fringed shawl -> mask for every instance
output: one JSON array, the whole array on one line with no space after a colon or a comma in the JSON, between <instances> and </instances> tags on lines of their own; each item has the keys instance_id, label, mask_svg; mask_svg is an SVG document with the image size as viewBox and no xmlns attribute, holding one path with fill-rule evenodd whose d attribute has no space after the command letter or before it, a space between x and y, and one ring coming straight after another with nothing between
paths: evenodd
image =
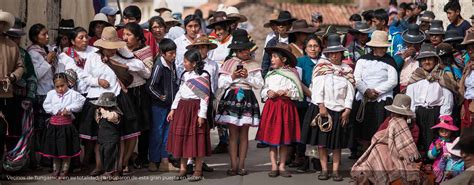
<instances>
[{"instance_id":1,"label":"fringed shawl","mask_svg":"<svg viewBox=\"0 0 474 185\"><path fill-rule=\"evenodd\" d=\"M224 63L221 67L219 73L230 75L237 69L237 65L240 64L242 64L243 65L246 70L247 68L248 73L256 71L260 71L261 69L260 65L255 61L253 60L244 61L236 57L232 57L224 62Z\"/></svg>"},{"instance_id":2,"label":"fringed shawl","mask_svg":"<svg viewBox=\"0 0 474 185\"><path fill-rule=\"evenodd\" d=\"M275 69L273 70L268 72L265 78L268 78L269 76L276 75L280 75L288 79L297 87L298 95L297 99L298 101L302 101L304 97L303 91L302 88L302 84L300 80L297 71L296 73L293 67L293 70L289 68L282 68L280 69Z\"/></svg>"},{"instance_id":3,"label":"fringed shawl","mask_svg":"<svg viewBox=\"0 0 474 185\"><path fill-rule=\"evenodd\" d=\"M346 78L351 84L355 86L355 81L352 68L343 66L339 69L333 66L333 64L328 61L324 59L320 59L320 60L313 71L312 79L313 77L313 79L318 76L322 76L330 74L332 74Z\"/></svg>"},{"instance_id":4,"label":"fringed shawl","mask_svg":"<svg viewBox=\"0 0 474 185\"><path fill-rule=\"evenodd\" d=\"M420 67L415 70L410 79L408 83L408 85L418 82L418 81L426 79L430 82L437 82L441 85L440 86L445 88L449 90L453 93L454 98L456 99L457 103L461 103L462 101L462 97L459 91L458 83L451 78L441 69L439 69L439 65L438 65L430 72L428 72L424 70Z\"/></svg>"}]
</instances>

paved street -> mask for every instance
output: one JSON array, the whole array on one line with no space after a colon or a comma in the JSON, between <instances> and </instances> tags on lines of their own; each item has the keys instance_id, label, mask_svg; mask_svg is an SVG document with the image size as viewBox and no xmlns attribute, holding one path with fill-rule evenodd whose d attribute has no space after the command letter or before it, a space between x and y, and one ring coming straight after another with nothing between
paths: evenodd
<instances>
[{"instance_id":1,"label":"paved street","mask_svg":"<svg viewBox=\"0 0 474 185\"><path fill-rule=\"evenodd\" d=\"M327 181L319 181L317 178L317 173L299 174L293 173L293 178L286 178L280 177L274 178L270 178L266 175L270 169L270 165L268 155L268 149L256 149L256 142L252 139L255 137L256 129L254 127L249 135L251 140L247 160L247 168L251 174L244 177L238 176L230 177L226 176L226 171L230 166L228 154L224 154L214 155L206 159L206 162L215 168L215 172L205 174L206 179L195 184L222 185L246 185L250 184L267 185L287 185L292 184L303 185L326 184L347 184L349 181L347 169L348 170L354 161L348 159L348 150L343 150L343 160L342 169L346 171L342 174L346 177L343 182L336 183L331 180ZM193 184L185 180L178 182L170 180L176 173L151 173L144 169L140 170L136 170L130 177L124 177L131 179L111 182L98 182L92 179L84 180L69 180L65 181L51 180L40 180L38 178L47 177L48 172L44 171L28 172L23 175L35 175L37 180L29 181L16 181L2 182L1 185L41 185L62 184L81 185L85 184L89 185L96 184L133 185L138 184L142 185L171 184L175 185L184 184ZM218 138L215 130L211 133L213 145L217 144Z\"/></svg>"}]
</instances>

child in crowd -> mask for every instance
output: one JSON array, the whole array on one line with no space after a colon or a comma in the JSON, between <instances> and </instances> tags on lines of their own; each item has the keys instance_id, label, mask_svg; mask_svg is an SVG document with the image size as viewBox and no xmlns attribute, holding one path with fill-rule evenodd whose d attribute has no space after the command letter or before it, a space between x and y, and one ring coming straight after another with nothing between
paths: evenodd
<instances>
[{"instance_id":1,"label":"child in crowd","mask_svg":"<svg viewBox=\"0 0 474 185\"><path fill-rule=\"evenodd\" d=\"M444 172L442 178L440 182L442 182L453 178L458 175L464 171L464 162L462 158L461 157L461 153L459 149L454 149L454 146L459 142L460 138L461 137L457 137L452 143L447 143L446 145L447 151L450 153L442 157L440 162L439 163L439 169L440 169Z\"/></svg>"},{"instance_id":2,"label":"child in crowd","mask_svg":"<svg viewBox=\"0 0 474 185\"><path fill-rule=\"evenodd\" d=\"M296 70L293 70L296 64L296 59L287 44L279 43L275 46L265 48L266 52L271 53L271 66L273 70L268 73L265 78L265 84L261 93L262 98L266 100L263 110L261 122L255 140L268 144L270 147L270 156L272 167L271 172L267 173L269 177L276 177L279 175L283 177L291 177L291 175L285 168L285 163L288 153L288 146L300 141L300 130L299 119L297 109L295 104L292 100L302 101L304 97L301 84ZM279 164L277 161L278 153L277 152L279 147Z\"/></svg>"},{"instance_id":3,"label":"child in crowd","mask_svg":"<svg viewBox=\"0 0 474 185\"><path fill-rule=\"evenodd\" d=\"M115 94L110 92L105 92L100 95L99 99L91 102L93 105L97 106L95 118L96 121L99 125L98 134L98 138L100 158L103 163L103 166L105 173L103 174L105 178L109 178L112 176L117 175L116 172L120 171L119 161L120 131L119 126L121 115L123 114L119 108L117 107L117 103Z\"/></svg>"},{"instance_id":4,"label":"child in crowd","mask_svg":"<svg viewBox=\"0 0 474 185\"><path fill-rule=\"evenodd\" d=\"M42 151L39 153L45 157L53 158L53 176L56 177L60 176L61 179L65 178L68 174L70 159L73 157L79 156L81 152L79 137L79 133L73 125L72 123L75 118L72 112L78 112L82 109L85 99L81 94L68 88L68 81L66 75L63 73L54 74L53 80L55 89L48 92L45 100L43 104L43 107L46 113L53 115L48 122L50 123L45 132L43 143L44 143Z\"/></svg>"},{"instance_id":5,"label":"child in crowd","mask_svg":"<svg viewBox=\"0 0 474 185\"><path fill-rule=\"evenodd\" d=\"M436 183L440 183L443 178L444 174L442 168L441 170L439 164L444 156L448 154L446 146L447 143L453 141L454 132L460 130L454 125L452 117L448 115L444 115L440 117L440 122L436 125L432 127L438 135L438 136L431 144L429 148L428 155L428 159L434 160L433 167L433 171L436 177Z\"/></svg>"}]
</instances>

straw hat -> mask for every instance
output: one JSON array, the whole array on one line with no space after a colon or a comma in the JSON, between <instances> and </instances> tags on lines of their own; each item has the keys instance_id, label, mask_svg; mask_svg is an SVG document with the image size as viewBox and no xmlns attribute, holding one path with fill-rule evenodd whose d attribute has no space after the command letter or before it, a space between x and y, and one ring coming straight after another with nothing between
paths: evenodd
<instances>
[{"instance_id":1,"label":"straw hat","mask_svg":"<svg viewBox=\"0 0 474 185\"><path fill-rule=\"evenodd\" d=\"M0 30L0 33L3 33L7 31L12 27L14 26L15 22L15 18L11 13L0 10L0 22L6 22L7 24L7 26L4 30Z\"/></svg>"},{"instance_id":2,"label":"straw hat","mask_svg":"<svg viewBox=\"0 0 474 185\"><path fill-rule=\"evenodd\" d=\"M316 32L316 28L311 26L307 24L306 20L302 19L298 20L297 20L292 23L292 27L290 31L286 32L289 33L305 33L310 34Z\"/></svg>"},{"instance_id":3,"label":"straw hat","mask_svg":"<svg viewBox=\"0 0 474 185\"><path fill-rule=\"evenodd\" d=\"M443 128L447 130L454 131L458 131L459 129L458 127L454 125L454 122L452 117L448 115L442 115L444 116L440 116L440 122L431 128L432 129Z\"/></svg>"},{"instance_id":4,"label":"straw hat","mask_svg":"<svg viewBox=\"0 0 474 185\"><path fill-rule=\"evenodd\" d=\"M346 48L341 44L341 40L338 34L332 34L328 36L328 46L321 52L324 53L330 53L337 52L346 51Z\"/></svg>"},{"instance_id":5,"label":"straw hat","mask_svg":"<svg viewBox=\"0 0 474 185\"><path fill-rule=\"evenodd\" d=\"M9 29L5 34L9 36L10 37L19 38L25 35L26 34L23 30L23 29L26 25L26 23L22 21L21 20L21 19L16 17L14 26Z\"/></svg>"},{"instance_id":6,"label":"straw hat","mask_svg":"<svg viewBox=\"0 0 474 185\"><path fill-rule=\"evenodd\" d=\"M222 11L219 11L215 12L211 20L210 21L209 25L207 25L207 28L210 29L214 29L215 26L220 25L228 25L236 21L235 19L232 19L227 16L226 12Z\"/></svg>"},{"instance_id":7,"label":"straw hat","mask_svg":"<svg viewBox=\"0 0 474 185\"><path fill-rule=\"evenodd\" d=\"M431 25L429 29L426 33L432 35L444 35L445 33L443 26L443 21L439 20L433 20L431 23Z\"/></svg>"},{"instance_id":8,"label":"straw hat","mask_svg":"<svg viewBox=\"0 0 474 185\"><path fill-rule=\"evenodd\" d=\"M118 37L117 32L113 27L105 27L102 32L101 39L97 40L93 45L99 47L101 47L107 49L117 49L122 48L126 46L126 42L123 41Z\"/></svg>"},{"instance_id":9,"label":"straw hat","mask_svg":"<svg viewBox=\"0 0 474 185\"><path fill-rule=\"evenodd\" d=\"M159 13L159 12L163 11L167 11L172 12L172 10L168 8L168 4L167 4L166 0L161 0L158 6L159 7L154 10Z\"/></svg>"},{"instance_id":10,"label":"straw hat","mask_svg":"<svg viewBox=\"0 0 474 185\"><path fill-rule=\"evenodd\" d=\"M187 46L186 49L188 49L188 50L194 47L195 46L203 45L207 45L209 46L209 50L213 50L213 49L217 48L217 44L212 43L207 35L200 35L199 37L195 39L195 42Z\"/></svg>"},{"instance_id":11,"label":"straw hat","mask_svg":"<svg viewBox=\"0 0 474 185\"><path fill-rule=\"evenodd\" d=\"M455 149L454 147L459 143L460 139L460 137L458 137L451 143L446 143L446 146L449 153L458 157L461 157L461 153L460 149Z\"/></svg>"},{"instance_id":12,"label":"straw hat","mask_svg":"<svg viewBox=\"0 0 474 185\"><path fill-rule=\"evenodd\" d=\"M465 45L472 44L474 43L474 32L469 32L464 38L463 43L462 41L461 45Z\"/></svg>"},{"instance_id":13,"label":"straw hat","mask_svg":"<svg viewBox=\"0 0 474 185\"><path fill-rule=\"evenodd\" d=\"M179 25L181 24L179 20L178 20L173 17L171 12L167 11L165 12L163 12L160 16L164 21L166 23L176 23L174 24Z\"/></svg>"},{"instance_id":14,"label":"straw hat","mask_svg":"<svg viewBox=\"0 0 474 185\"><path fill-rule=\"evenodd\" d=\"M283 55L287 58L287 64L292 67L295 67L297 62L297 60L295 56L291 51L291 49L289 45L284 43L277 43L277 45L275 46L266 47L265 50L265 52L270 53L278 52Z\"/></svg>"},{"instance_id":15,"label":"straw hat","mask_svg":"<svg viewBox=\"0 0 474 185\"><path fill-rule=\"evenodd\" d=\"M106 15L102 13L99 13L95 15L93 20L89 23L89 33L88 33L91 37L95 36L94 33L95 33L93 29L95 28L96 24L101 23L106 25L107 26L113 26L108 21L108 19Z\"/></svg>"},{"instance_id":16,"label":"straw hat","mask_svg":"<svg viewBox=\"0 0 474 185\"><path fill-rule=\"evenodd\" d=\"M225 9L225 13L226 13L229 19L234 19L240 23L242 22L246 22L248 20L247 17L241 14L240 14L239 10L236 7L230 6Z\"/></svg>"},{"instance_id":17,"label":"straw hat","mask_svg":"<svg viewBox=\"0 0 474 185\"><path fill-rule=\"evenodd\" d=\"M383 31L375 30L372 34L371 40L365 45L372 47L390 47L391 45L388 41L388 36L387 32Z\"/></svg>"},{"instance_id":18,"label":"straw hat","mask_svg":"<svg viewBox=\"0 0 474 185\"><path fill-rule=\"evenodd\" d=\"M416 60L420 60L421 59L430 57L434 57L438 58L439 57L434 46L430 43L425 43L423 44L422 44L419 55L416 58Z\"/></svg>"},{"instance_id":19,"label":"straw hat","mask_svg":"<svg viewBox=\"0 0 474 185\"><path fill-rule=\"evenodd\" d=\"M416 24L409 24L408 27L408 29L402 33L402 38L405 42L415 44L421 43L426 39L426 35L420 30L418 25Z\"/></svg>"},{"instance_id":20,"label":"straw hat","mask_svg":"<svg viewBox=\"0 0 474 185\"><path fill-rule=\"evenodd\" d=\"M394 99L392 105L385 106L385 109L391 112L403 115L412 117L415 116L415 113L411 111L410 107L411 105L411 98L408 96L404 94L397 94Z\"/></svg>"}]
</instances>

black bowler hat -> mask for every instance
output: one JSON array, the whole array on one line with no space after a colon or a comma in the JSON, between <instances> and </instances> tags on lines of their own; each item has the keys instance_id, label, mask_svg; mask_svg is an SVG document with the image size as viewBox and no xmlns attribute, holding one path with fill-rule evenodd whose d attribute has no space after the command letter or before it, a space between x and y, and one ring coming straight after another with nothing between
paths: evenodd
<instances>
[{"instance_id":1,"label":"black bowler hat","mask_svg":"<svg viewBox=\"0 0 474 185\"><path fill-rule=\"evenodd\" d=\"M75 28L74 20L72 19L61 19L59 23L59 27L53 30L57 30L60 33L66 33L70 31Z\"/></svg>"},{"instance_id":2,"label":"black bowler hat","mask_svg":"<svg viewBox=\"0 0 474 185\"><path fill-rule=\"evenodd\" d=\"M429 29L426 33L432 35L444 35L445 33L443 26L443 21L439 20L433 20L431 23L431 25Z\"/></svg>"},{"instance_id":3,"label":"black bowler hat","mask_svg":"<svg viewBox=\"0 0 474 185\"><path fill-rule=\"evenodd\" d=\"M404 41L408 43L415 44L421 43L426 39L426 35L420 30L418 25L413 23L408 25L408 29L402 33L402 37Z\"/></svg>"},{"instance_id":4,"label":"black bowler hat","mask_svg":"<svg viewBox=\"0 0 474 185\"><path fill-rule=\"evenodd\" d=\"M348 29L348 32L351 33L361 33L368 34L372 32L373 31L368 24L364 21L358 21L355 23L355 27L353 28Z\"/></svg>"},{"instance_id":5,"label":"black bowler hat","mask_svg":"<svg viewBox=\"0 0 474 185\"><path fill-rule=\"evenodd\" d=\"M462 41L463 39L463 38L459 33L457 30L453 29L449 30L448 29L445 33L444 39L443 42L451 42Z\"/></svg>"},{"instance_id":6,"label":"black bowler hat","mask_svg":"<svg viewBox=\"0 0 474 185\"><path fill-rule=\"evenodd\" d=\"M279 23L283 23L287 22L291 24L292 22L296 20L296 19L292 17L292 14L288 11L281 11L279 14L277 19L271 20L270 19L270 23L274 23L275 24Z\"/></svg>"},{"instance_id":7,"label":"black bowler hat","mask_svg":"<svg viewBox=\"0 0 474 185\"><path fill-rule=\"evenodd\" d=\"M330 53L337 52L346 51L346 48L343 46L342 46L340 38L338 34L332 34L328 36L328 44L326 48L321 52L324 53Z\"/></svg>"},{"instance_id":8,"label":"black bowler hat","mask_svg":"<svg viewBox=\"0 0 474 185\"><path fill-rule=\"evenodd\" d=\"M228 48L233 49L239 50L246 49L250 49L254 47L255 45L254 43L250 41L249 36L246 30L240 29L238 29L232 32L232 41Z\"/></svg>"},{"instance_id":9,"label":"black bowler hat","mask_svg":"<svg viewBox=\"0 0 474 185\"><path fill-rule=\"evenodd\" d=\"M9 36L10 37L19 38L25 35L26 34L23 30L23 29L26 25L27 24L20 19L21 18L15 17L15 22L13 26L13 27L10 28L5 34Z\"/></svg>"},{"instance_id":10,"label":"black bowler hat","mask_svg":"<svg viewBox=\"0 0 474 185\"><path fill-rule=\"evenodd\" d=\"M425 43L423 44L422 44L419 55L416 58L416 60L419 60L424 58L433 57L439 57L434 46L430 43Z\"/></svg>"}]
</instances>

